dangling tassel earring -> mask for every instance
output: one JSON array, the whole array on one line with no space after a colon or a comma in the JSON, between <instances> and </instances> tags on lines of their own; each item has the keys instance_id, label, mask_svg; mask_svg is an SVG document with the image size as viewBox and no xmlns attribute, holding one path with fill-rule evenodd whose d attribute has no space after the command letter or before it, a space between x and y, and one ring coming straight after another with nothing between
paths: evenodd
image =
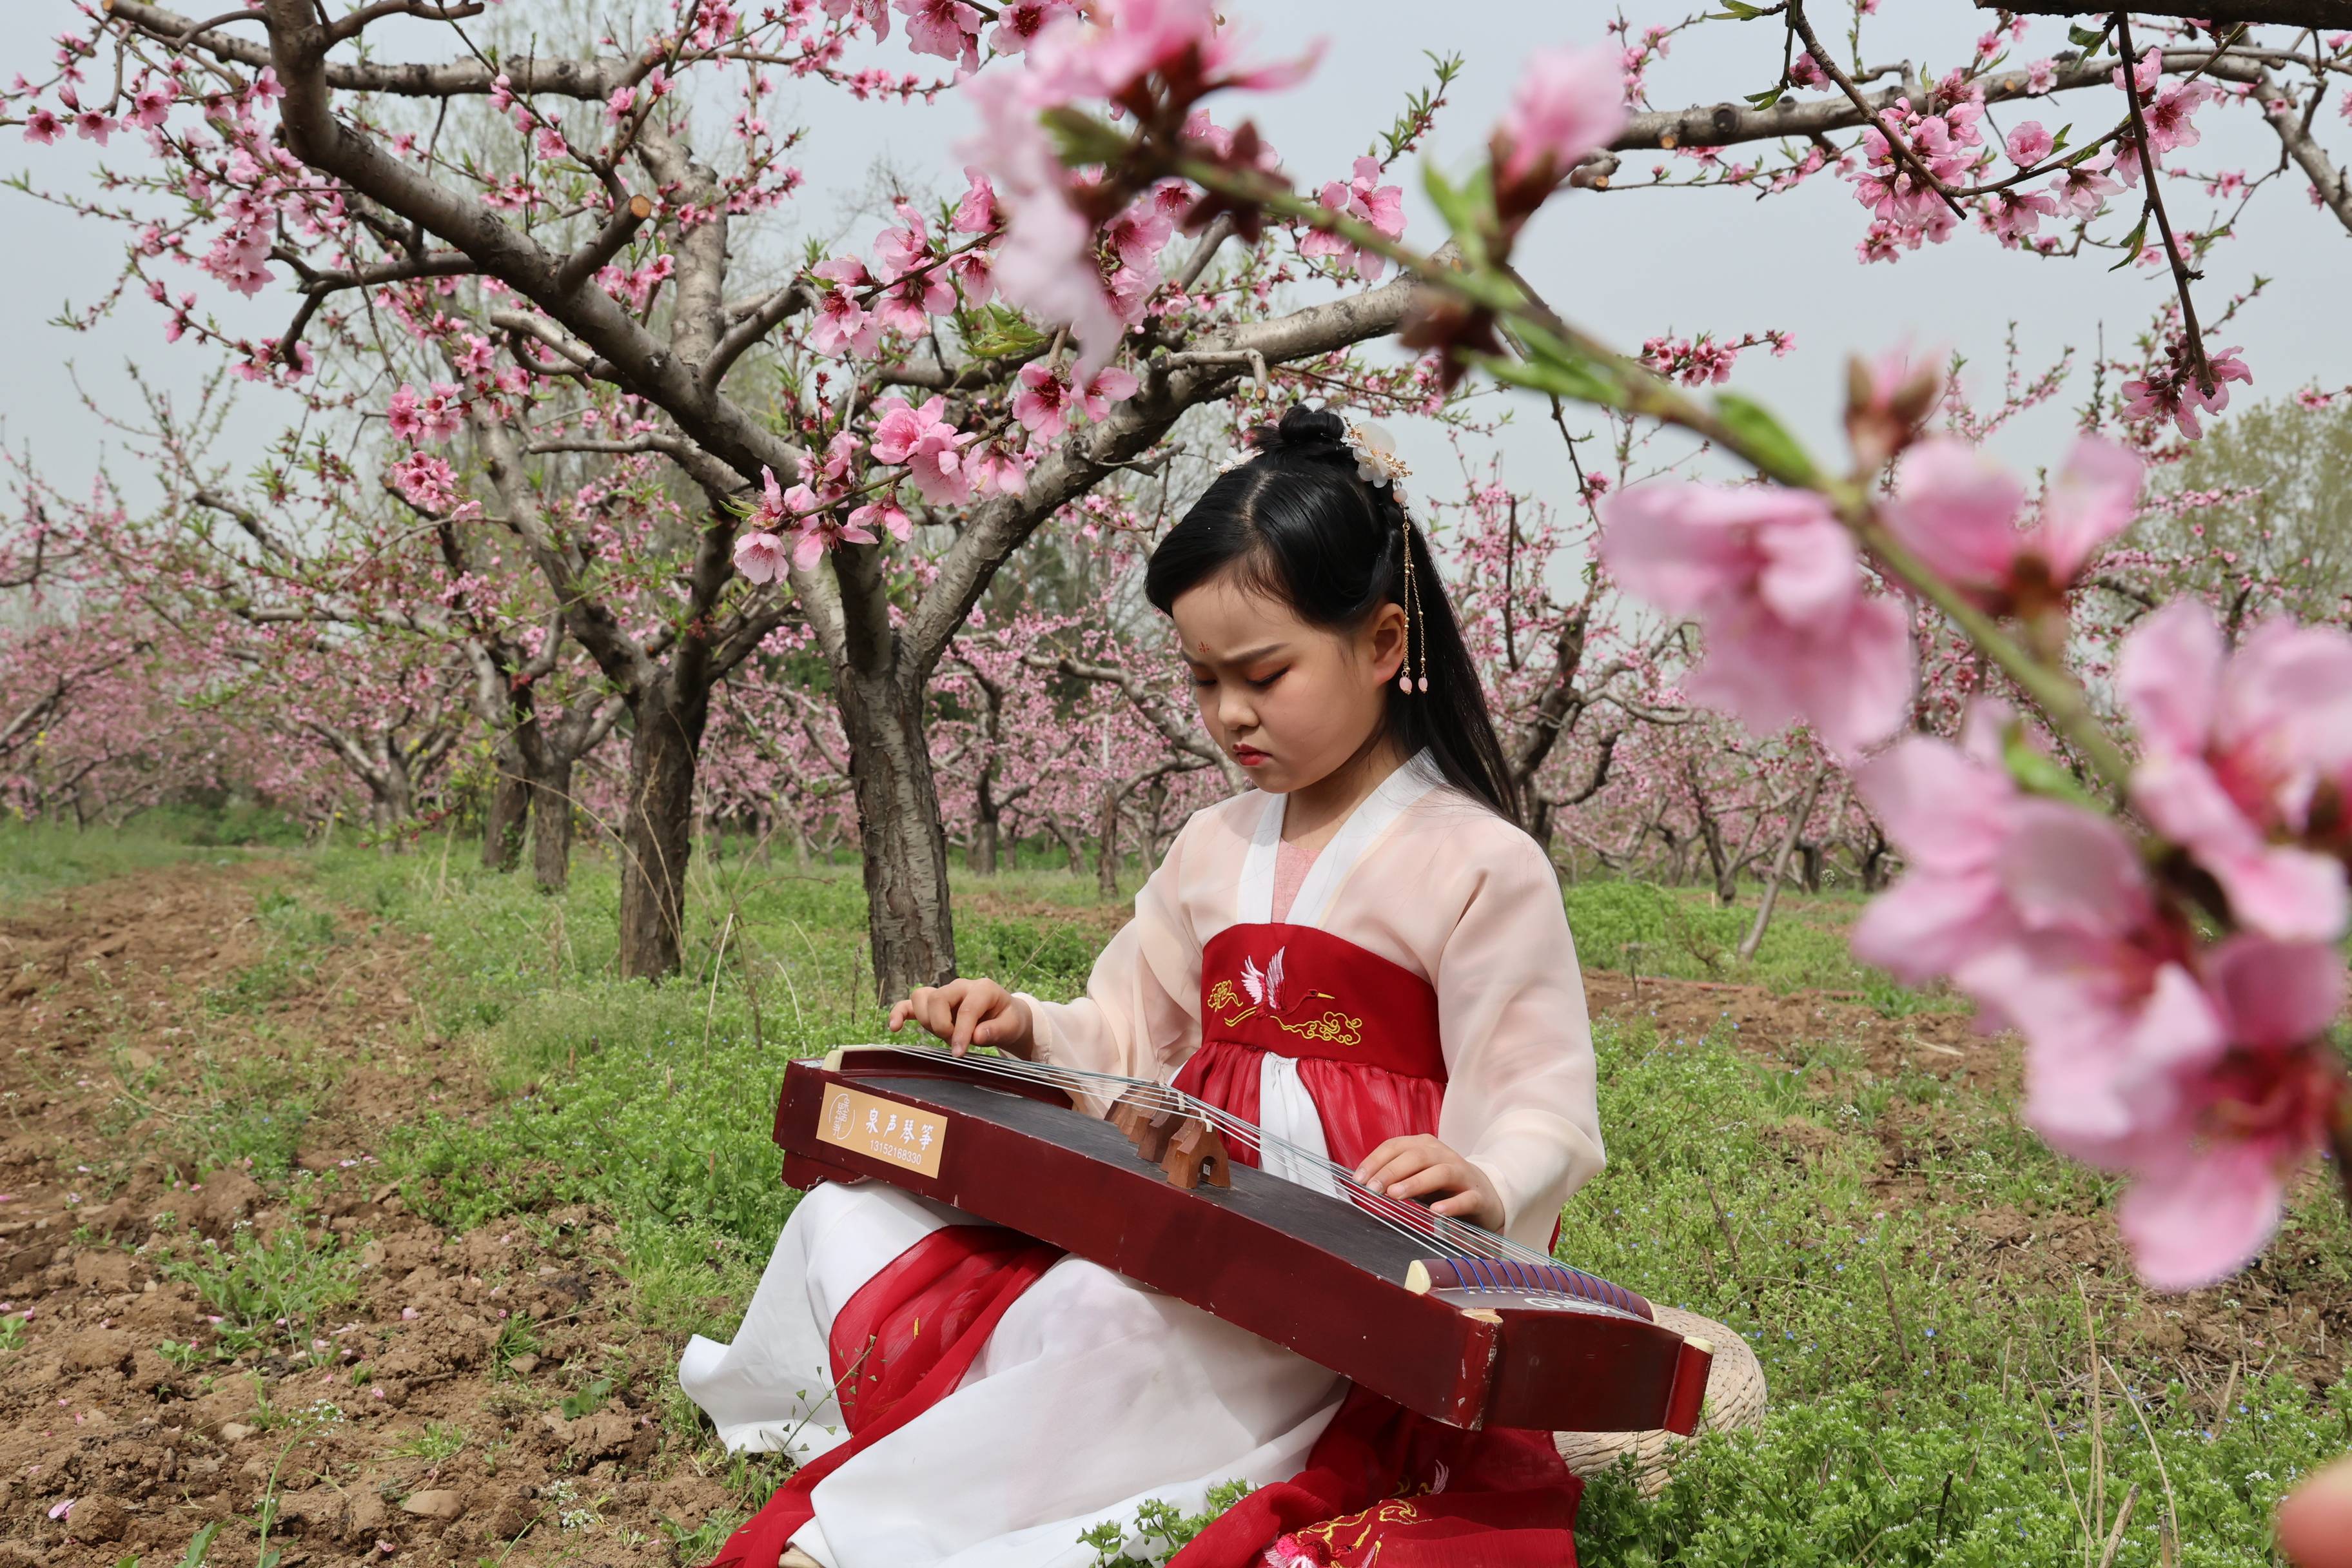
<instances>
[{"instance_id":1,"label":"dangling tassel earring","mask_svg":"<svg viewBox=\"0 0 2352 1568\"><path fill-rule=\"evenodd\" d=\"M1418 591L1417 575L1412 550L1412 523L1400 500L1401 542L1404 558L1404 606L1408 618L1406 655L1398 680L1399 689L1410 695L1416 691L1425 694L1428 689L1426 665L1427 631ZM1417 668L1414 650L1417 639L1419 649ZM1410 671L1418 668L1418 682Z\"/></svg>"},{"instance_id":2,"label":"dangling tassel earring","mask_svg":"<svg viewBox=\"0 0 2352 1568\"><path fill-rule=\"evenodd\" d=\"M1359 479L1376 489L1387 489L1399 512L1403 562L1403 595L1408 622L1405 658L1398 679L1398 689L1408 695L1427 692L1426 637L1412 548L1412 521L1403 482L1412 470L1396 454L1393 440L1382 426L1365 422L1348 425L1342 444L1353 457ZM1416 666L1414 647L1417 635L1420 650Z\"/></svg>"}]
</instances>

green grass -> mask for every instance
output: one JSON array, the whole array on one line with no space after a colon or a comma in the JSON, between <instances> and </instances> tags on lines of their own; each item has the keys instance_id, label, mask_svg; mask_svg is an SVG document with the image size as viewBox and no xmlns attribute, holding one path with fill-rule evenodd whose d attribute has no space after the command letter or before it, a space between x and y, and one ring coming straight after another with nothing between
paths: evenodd
<instances>
[{"instance_id":1,"label":"green grass","mask_svg":"<svg viewBox=\"0 0 2352 1568\"><path fill-rule=\"evenodd\" d=\"M79 831L69 826L14 821L0 816L0 910L89 881L169 864L186 858L193 851L183 837L138 826L121 830L93 829Z\"/></svg>"},{"instance_id":2,"label":"green grass","mask_svg":"<svg viewBox=\"0 0 2352 1568\"><path fill-rule=\"evenodd\" d=\"M0 811L0 911L25 900L94 880L170 864L225 847L293 847L302 843L300 830L275 810L248 805L231 805L219 807L172 806L144 812L121 827L78 829L68 825L16 819Z\"/></svg>"},{"instance_id":3,"label":"green grass","mask_svg":"<svg viewBox=\"0 0 2352 1568\"><path fill-rule=\"evenodd\" d=\"M1743 1042L1728 1027L1692 1037L1638 1022L1597 1032L1608 1169L1570 1206L1561 1253L1627 1285L1725 1321L1759 1352L1773 1392L1760 1431L1704 1442L1654 1500L1608 1477L1589 1490L1579 1548L1589 1564L2072 1564L2084 1557L2095 1476L2103 1523L2139 1488L2114 1563L2154 1568L2170 1521L2181 1564L2266 1564L2269 1510L2296 1475L2352 1445L2352 1395L2295 1381L2293 1357L2263 1372L2268 1311L2206 1297L2198 1309L2249 1345L2228 1409L2218 1408L2210 1363L2163 1350L2156 1334L2175 1305L2095 1275L1996 1262L1982 1228L1997 1216L2039 1226L2090 1212L2110 1226L2111 1184L2043 1151L1980 1071L1949 1079L1884 1068L1846 1038ZM682 977L661 987L612 978L617 890L610 864L583 858L570 893L552 900L429 843L411 858L340 849L309 857L301 897L266 910L273 943L311 956L348 941L314 911L336 903L428 939L437 958L415 991L433 1024L474 1040L505 1097L488 1115L423 1114L382 1152L412 1207L454 1227L586 1202L613 1220L639 1325L676 1344L690 1331L729 1338L795 1194L779 1185L768 1125L784 1062L878 1033L855 868L697 863ZM1902 992L1850 962L1840 935L1858 900L1791 900L1753 965L1728 957L1753 910L1716 910L1702 892L1589 883L1568 892L1570 919L1590 967L1854 994L1892 1016L1950 1004ZM956 880L969 908L957 925L962 967L1051 995L1076 992L1113 914L1085 884L1056 872ZM246 1237L185 1264L251 1322L329 1299L356 1238L302 1238L278 1257ZM2262 1277L2271 1290L2352 1303L2352 1229L2324 1193L2300 1204ZM772 1458L722 1458L666 1373L662 1407L672 1432L753 1507L784 1473ZM215 1137L266 1163L283 1144L223 1118ZM2086 1310L2113 1371L2094 1384ZM670 1521L664 1530L708 1545L709 1521ZM294 1061L279 1095L320 1092ZM240 1091L226 1080L209 1099L225 1110Z\"/></svg>"},{"instance_id":4,"label":"green grass","mask_svg":"<svg viewBox=\"0 0 2352 1568\"><path fill-rule=\"evenodd\" d=\"M1953 999L1908 990L1883 973L1854 962L1844 934L1864 901L1860 894L1784 895L1753 961L1742 963L1736 953L1754 918L1757 890L1750 887L1738 906L1719 908L1709 891L1624 881L1583 882L1566 890L1567 906L1580 960L1587 968L1706 981L1761 984L1775 991L1822 990L1864 1001L1890 1016L1954 1007Z\"/></svg>"},{"instance_id":5,"label":"green grass","mask_svg":"<svg viewBox=\"0 0 2352 1568\"><path fill-rule=\"evenodd\" d=\"M313 1331L334 1310L358 1298L358 1253L369 1237L306 1228L299 1215L294 1222L279 1225L265 1237L240 1224L224 1242L184 1233L155 1244L154 1258L163 1277L191 1283L207 1308L223 1320L216 1327L218 1354L229 1359L249 1349L273 1349L299 1355L310 1354Z\"/></svg>"}]
</instances>

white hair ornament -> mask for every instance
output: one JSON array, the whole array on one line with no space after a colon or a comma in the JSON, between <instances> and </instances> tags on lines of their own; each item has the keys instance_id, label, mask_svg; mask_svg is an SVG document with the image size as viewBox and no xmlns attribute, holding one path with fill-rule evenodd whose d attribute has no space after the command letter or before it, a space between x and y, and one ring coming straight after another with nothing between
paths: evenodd
<instances>
[{"instance_id":1,"label":"white hair ornament","mask_svg":"<svg viewBox=\"0 0 2352 1568\"><path fill-rule=\"evenodd\" d=\"M1408 618L1406 660L1398 676L1398 689L1407 694L1428 692L1426 668L1427 637L1412 550L1411 509L1402 481L1411 476L1411 468L1397 453L1392 437L1382 426L1368 421L1349 424L1342 442L1354 457L1359 479L1370 487L1388 489L1400 512L1403 568L1404 608Z\"/></svg>"}]
</instances>

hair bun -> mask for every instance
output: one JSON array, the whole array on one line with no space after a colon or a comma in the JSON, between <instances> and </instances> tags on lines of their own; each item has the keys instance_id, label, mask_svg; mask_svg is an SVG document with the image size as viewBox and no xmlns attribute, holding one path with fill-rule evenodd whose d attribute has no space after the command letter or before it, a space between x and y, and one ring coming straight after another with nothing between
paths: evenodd
<instances>
[{"instance_id":1,"label":"hair bun","mask_svg":"<svg viewBox=\"0 0 2352 1568\"><path fill-rule=\"evenodd\" d=\"M1328 409L1299 404L1287 410L1277 423L1260 426L1251 432L1250 441L1261 454L1315 447L1338 447L1345 438L1348 425L1339 415Z\"/></svg>"}]
</instances>

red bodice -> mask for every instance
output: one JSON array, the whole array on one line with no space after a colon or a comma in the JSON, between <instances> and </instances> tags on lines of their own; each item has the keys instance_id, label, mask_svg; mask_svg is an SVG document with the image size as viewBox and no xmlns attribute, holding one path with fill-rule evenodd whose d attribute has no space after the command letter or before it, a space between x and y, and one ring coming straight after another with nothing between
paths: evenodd
<instances>
[{"instance_id":1,"label":"red bodice","mask_svg":"<svg viewBox=\"0 0 2352 1568\"><path fill-rule=\"evenodd\" d=\"M1263 1058L1269 1054L1291 1058L1319 1113L1330 1158L1353 1167L1384 1139L1412 1134L1436 1134L1446 1075L1440 1042L1436 993L1429 982L1402 966L1318 928L1279 923L1230 925L1202 948L1201 1047L1178 1073L1174 1085L1255 1124L1262 1121L1259 1091ZM1233 1157L1255 1163L1255 1155L1236 1148Z\"/></svg>"}]
</instances>

